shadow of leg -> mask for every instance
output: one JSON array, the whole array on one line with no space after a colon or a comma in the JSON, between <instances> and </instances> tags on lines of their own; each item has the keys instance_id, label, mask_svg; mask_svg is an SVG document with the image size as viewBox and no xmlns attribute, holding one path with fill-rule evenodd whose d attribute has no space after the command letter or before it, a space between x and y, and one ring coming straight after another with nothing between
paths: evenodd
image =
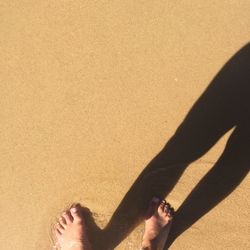
<instances>
[{"instance_id":1,"label":"shadow of leg","mask_svg":"<svg viewBox=\"0 0 250 250\"><path fill-rule=\"evenodd\" d=\"M177 237L191 226L233 191L241 182L248 173L250 165L250 136L249 127L245 125L239 125L235 130L230 137L223 154L215 165L203 178L186 199L176 213L175 219L165 249L168 249Z\"/></svg>"},{"instance_id":2,"label":"shadow of leg","mask_svg":"<svg viewBox=\"0 0 250 250\"><path fill-rule=\"evenodd\" d=\"M124 239L142 219L151 198L156 195L160 198L168 194L172 189L178 180L188 164L202 156L205 153L217 142L219 138L236 125L242 117L243 111L243 107L248 107L249 93L249 76L250 44L248 44L232 57L219 72L205 91L194 105L181 125L162 151L153 159L140 175L127 193L114 213L109 223L102 232L99 246L95 249L112 249ZM216 168L208 177L210 179L215 177L218 178L217 174L225 173L222 167ZM221 197L214 201L214 206L230 192L230 187L227 192L224 187L225 193ZM235 185L242 179L245 172L239 178ZM241 168L238 172L239 176L243 168ZM199 214L205 214L204 211ZM231 184L233 189L233 181ZM181 209L179 214L181 215Z\"/></svg>"},{"instance_id":3,"label":"shadow of leg","mask_svg":"<svg viewBox=\"0 0 250 250\"><path fill-rule=\"evenodd\" d=\"M208 108L205 113L203 109L200 112L195 109L195 115L191 112L164 148L149 164L143 171L134 183L123 199L113 215L110 221L103 231L101 242L103 247L97 246L96 249L112 249L120 243L143 219L144 214L152 197L156 196L163 199L172 189L188 165L193 161L200 157L212 147L223 134L233 127L234 116L226 117L222 115L224 111L229 111L222 107L216 110L221 113L221 117L226 118L221 122L213 122L217 119L218 114ZM211 122L206 122L208 117ZM211 134L206 132L211 129ZM202 102L202 106L207 104ZM196 126L196 130L192 127Z\"/></svg>"}]
</instances>

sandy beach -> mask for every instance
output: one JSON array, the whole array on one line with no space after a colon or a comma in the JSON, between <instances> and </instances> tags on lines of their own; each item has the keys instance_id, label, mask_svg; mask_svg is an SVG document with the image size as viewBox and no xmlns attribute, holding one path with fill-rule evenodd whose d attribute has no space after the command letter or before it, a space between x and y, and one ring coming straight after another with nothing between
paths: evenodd
<instances>
[{"instance_id":1,"label":"sandy beach","mask_svg":"<svg viewBox=\"0 0 250 250\"><path fill-rule=\"evenodd\" d=\"M0 100L1 104L0 143L0 220L2 225L0 236L0 250L51 250L51 227L60 212L73 202L79 202L91 209L98 225L104 227L128 190L143 169L168 141L193 105L218 72L232 56L250 40L250 1L239 0L203 1L194 0L190 1L113 1L47 0L35 2L20 0L2 1L0 8L1 17L0 28ZM176 239L170 249L177 250L222 250L250 250L249 199L250 180L248 175L232 193ZM232 131L230 130L204 155L188 167L167 200L177 209L202 177L210 170L221 154ZM115 249L122 250L135 250L139 248L143 230L142 224Z\"/></svg>"}]
</instances>

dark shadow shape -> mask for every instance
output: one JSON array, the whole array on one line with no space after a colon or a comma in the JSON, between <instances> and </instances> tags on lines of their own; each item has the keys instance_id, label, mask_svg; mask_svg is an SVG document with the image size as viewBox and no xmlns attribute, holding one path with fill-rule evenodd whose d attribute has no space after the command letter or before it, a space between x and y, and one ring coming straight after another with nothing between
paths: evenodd
<instances>
[{"instance_id":1,"label":"dark shadow shape","mask_svg":"<svg viewBox=\"0 0 250 250\"><path fill-rule=\"evenodd\" d=\"M148 165L139 176L125 196L114 213L110 221L102 233L98 233L98 239L96 239L100 244L93 243L95 249L112 249L120 243L142 220L149 203L153 196L157 196L163 198L170 192L188 165L202 156L227 132L234 127L234 129L220 158L210 171L206 174L177 211L168 241L166 245L166 249L173 243L175 239L220 202L236 188L247 174L249 170L250 162L250 69L250 45L249 43L229 60L212 81L208 87L194 105L186 117L173 136L162 150Z\"/></svg>"},{"instance_id":2,"label":"dark shadow shape","mask_svg":"<svg viewBox=\"0 0 250 250\"><path fill-rule=\"evenodd\" d=\"M193 108L199 108L200 100L207 100L207 107L213 107L208 112L216 114L216 120L211 121L219 125L218 133L211 124L207 128L207 133L210 134L211 145L204 153L230 128L234 126L234 130L230 136L222 154L211 170L206 174L196 186L185 200L176 213L175 222L171 230L165 249L168 249L177 237L191 226L232 192L242 181L249 171L250 163L250 70L250 44L248 44L237 53L223 68L216 77L200 99ZM192 109L186 119L192 114ZM214 97L216 100L214 107ZM185 119L183 125L185 128ZM214 130L214 136L211 135Z\"/></svg>"}]
</instances>

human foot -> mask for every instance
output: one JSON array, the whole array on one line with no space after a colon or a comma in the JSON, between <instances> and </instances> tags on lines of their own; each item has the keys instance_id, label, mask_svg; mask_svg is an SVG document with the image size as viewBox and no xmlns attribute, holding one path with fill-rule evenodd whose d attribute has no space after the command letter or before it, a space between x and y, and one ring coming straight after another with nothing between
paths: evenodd
<instances>
[{"instance_id":1,"label":"human foot","mask_svg":"<svg viewBox=\"0 0 250 250\"><path fill-rule=\"evenodd\" d=\"M56 224L54 234L55 232L56 242L56 248L58 248L62 250L91 250L91 246L89 240L87 236L86 228L83 216L81 214L80 209L81 209L80 205L76 205L78 206L73 207L69 210L65 211L61 216L58 223Z\"/></svg>"},{"instance_id":2,"label":"human foot","mask_svg":"<svg viewBox=\"0 0 250 250\"><path fill-rule=\"evenodd\" d=\"M164 200L160 202L160 199L156 198L153 198L146 218L145 221L145 230L142 242L142 248L140 249L154 250L163 249L165 243L171 226L173 217L174 209Z\"/></svg>"}]
</instances>

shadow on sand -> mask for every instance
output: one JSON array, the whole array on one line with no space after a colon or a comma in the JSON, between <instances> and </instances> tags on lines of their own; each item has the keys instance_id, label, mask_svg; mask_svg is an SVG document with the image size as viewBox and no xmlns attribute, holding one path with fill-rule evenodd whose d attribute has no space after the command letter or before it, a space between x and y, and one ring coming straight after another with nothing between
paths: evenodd
<instances>
[{"instance_id":1,"label":"shadow on sand","mask_svg":"<svg viewBox=\"0 0 250 250\"><path fill-rule=\"evenodd\" d=\"M116 210L107 226L102 230L95 231L96 238L94 237L92 242L100 242L94 248L99 250L102 249L112 249L118 245L142 220L149 203L153 196L157 196L163 199L170 192L188 165L202 156L227 132L233 128L233 131L225 147L224 151L218 160L209 172L202 178L182 204L176 213L173 225L165 249L169 248L176 238L191 226L232 192L241 182L248 173L250 164L250 44L247 44L228 61L215 77L205 91L193 106L175 133L162 150L148 165L139 176L125 196Z\"/></svg>"}]
</instances>

